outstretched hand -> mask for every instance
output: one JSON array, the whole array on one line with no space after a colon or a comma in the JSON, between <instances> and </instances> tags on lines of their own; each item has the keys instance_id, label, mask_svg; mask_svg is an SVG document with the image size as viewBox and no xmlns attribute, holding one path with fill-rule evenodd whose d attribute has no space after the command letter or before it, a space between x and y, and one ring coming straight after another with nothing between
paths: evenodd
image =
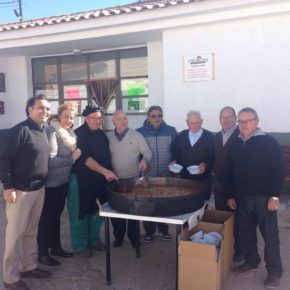
<instances>
[{"instance_id":1,"label":"outstretched hand","mask_svg":"<svg viewBox=\"0 0 290 290\"><path fill-rule=\"evenodd\" d=\"M8 189L4 190L4 198L6 202L10 203L15 204L16 202L17 197L16 192L14 188L10 189Z\"/></svg>"}]
</instances>

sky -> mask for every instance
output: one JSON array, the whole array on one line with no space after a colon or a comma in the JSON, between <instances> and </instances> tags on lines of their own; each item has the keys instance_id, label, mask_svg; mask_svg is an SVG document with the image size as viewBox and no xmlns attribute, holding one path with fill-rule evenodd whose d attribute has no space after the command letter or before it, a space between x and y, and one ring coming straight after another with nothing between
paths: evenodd
<instances>
[{"instance_id":1,"label":"sky","mask_svg":"<svg viewBox=\"0 0 290 290\"><path fill-rule=\"evenodd\" d=\"M73 13L96 9L105 8L136 2L138 0L22 0L22 7L23 21L27 20L46 17ZM0 24L6 23L17 22L19 21L14 12L13 9L19 10L19 0L0 0Z\"/></svg>"}]
</instances>

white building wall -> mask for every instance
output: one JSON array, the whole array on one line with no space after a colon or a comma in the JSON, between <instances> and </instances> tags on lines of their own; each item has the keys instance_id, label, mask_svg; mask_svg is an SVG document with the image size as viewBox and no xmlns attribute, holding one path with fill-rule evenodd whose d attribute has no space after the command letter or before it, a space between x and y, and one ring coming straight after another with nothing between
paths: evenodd
<instances>
[{"instance_id":1,"label":"white building wall","mask_svg":"<svg viewBox=\"0 0 290 290\"><path fill-rule=\"evenodd\" d=\"M147 49L148 55L148 63L149 91L150 99L149 101L150 105L160 105L162 108L164 105L164 89L163 82L164 84L163 77L163 48L161 40L160 42L152 42L148 43Z\"/></svg>"},{"instance_id":2,"label":"white building wall","mask_svg":"<svg viewBox=\"0 0 290 290\"><path fill-rule=\"evenodd\" d=\"M227 105L233 106L237 111L246 106L250 106L256 109L260 117L260 125L263 130L270 132L289 132L290 100L290 14L282 14L278 16L257 17L217 23L207 24L165 31L163 36L165 109L168 123L174 124L180 130L186 127L185 120L187 111L191 109L201 110L204 120L204 127L214 131L219 130L218 115L221 108ZM211 81L183 82L183 57L188 55L215 53L215 80Z\"/></svg>"},{"instance_id":3,"label":"white building wall","mask_svg":"<svg viewBox=\"0 0 290 290\"><path fill-rule=\"evenodd\" d=\"M5 80L6 88L6 92L0 92L0 101L5 102L4 107L5 105L5 112L7 112L8 93L7 94L8 86L7 82L8 72L8 62L7 58L3 58L0 58L0 72L5 74ZM6 128L5 125L7 117L7 113L5 114L0 114L0 129L2 129Z\"/></svg>"},{"instance_id":4,"label":"white building wall","mask_svg":"<svg viewBox=\"0 0 290 290\"><path fill-rule=\"evenodd\" d=\"M31 63L30 65L30 60L25 57L9 57L0 59L0 70L5 73L6 83L6 93L0 93L0 100L5 102L5 114L0 116L0 129L8 128L13 126L26 118L25 109L26 102L29 97L32 96Z\"/></svg>"}]
</instances>

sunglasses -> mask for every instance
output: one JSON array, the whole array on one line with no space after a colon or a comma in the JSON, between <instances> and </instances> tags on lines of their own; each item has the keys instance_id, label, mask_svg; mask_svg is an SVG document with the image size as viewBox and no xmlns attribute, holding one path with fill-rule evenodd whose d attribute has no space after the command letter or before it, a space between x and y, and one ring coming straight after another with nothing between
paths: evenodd
<instances>
[{"instance_id":1,"label":"sunglasses","mask_svg":"<svg viewBox=\"0 0 290 290\"><path fill-rule=\"evenodd\" d=\"M153 114L149 116L154 119L160 119L164 116L162 114L158 114L158 115Z\"/></svg>"}]
</instances>

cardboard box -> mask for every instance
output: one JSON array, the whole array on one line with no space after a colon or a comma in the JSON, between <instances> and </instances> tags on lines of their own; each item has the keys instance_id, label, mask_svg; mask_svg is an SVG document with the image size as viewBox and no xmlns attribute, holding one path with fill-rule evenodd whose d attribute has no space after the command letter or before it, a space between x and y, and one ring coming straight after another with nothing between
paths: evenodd
<instances>
[{"instance_id":1,"label":"cardboard box","mask_svg":"<svg viewBox=\"0 0 290 290\"><path fill-rule=\"evenodd\" d=\"M221 284L225 281L228 276L230 271L231 271L233 259L233 235L234 217L234 213L226 211L210 210L205 210L204 214L201 221L203 222L210 223L222 224L223 226L223 234L224 242L223 240L224 251L222 259L222 271Z\"/></svg>"},{"instance_id":2,"label":"cardboard box","mask_svg":"<svg viewBox=\"0 0 290 290\"><path fill-rule=\"evenodd\" d=\"M180 235L179 245L178 288L180 290L219 290L220 288L222 276L222 260L224 249L222 240L219 254L217 260L216 247L215 245L200 244L190 241L190 236L199 231L209 232L213 231L218 232L223 236L223 232L224 226L221 224L203 222L199 222L196 227L189 231L185 228Z\"/></svg>"}]
</instances>

